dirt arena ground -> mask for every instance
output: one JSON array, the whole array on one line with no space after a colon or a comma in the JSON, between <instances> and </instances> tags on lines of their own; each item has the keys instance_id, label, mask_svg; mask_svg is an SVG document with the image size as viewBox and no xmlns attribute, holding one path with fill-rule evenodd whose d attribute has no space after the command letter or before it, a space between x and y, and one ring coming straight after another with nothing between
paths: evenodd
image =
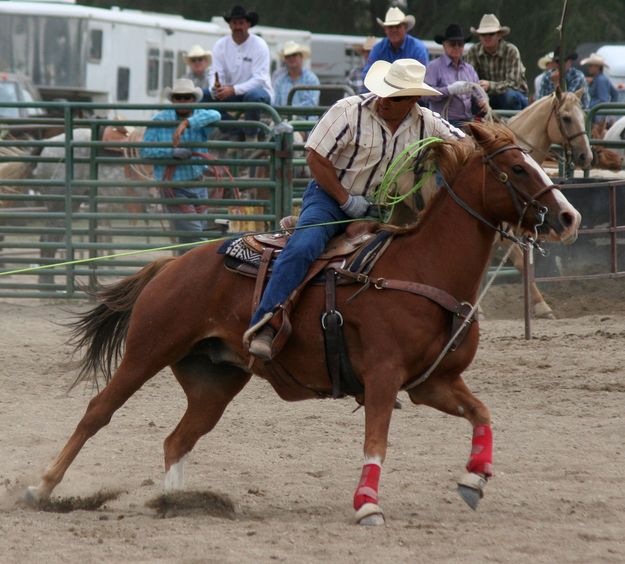
<instances>
[{"instance_id":1,"label":"dirt arena ground","mask_svg":"<svg viewBox=\"0 0 625 564\"><path fill-rule=\"evenodd\" d=\"M66 304L30 301L0 301L0 561L9 563L170 562L481 562L584 563L625 561L625 378L625 285L621 280L545 287L559 320L533 322L534 339L524 341L520 286L495 286L485 300L481 347L465 380L493 412L495 474L477 512L470 510L454 491L470 449L470 430L467 422L409 404L403 392L404 408L394 412L389 455L382 474L381 503L387 514L387 526L373 529L352 525L351 497L360 473L364 413L349 400L284 403L262 380L253 380L229 408L217 428L197 445L187 464L187 490L196 493L160 514L150 503L162 492L162 441L178 422L185 405L183 394L168 371L159 374L120 409L109 426L87 444L54 494L61 498L90 496L104 489L121 493L98 509L58 513L15 506L16 495L35 480L65 442L85 408L93 390L83 387L66 392L75 375L66 365L73 352L64 343L67 333L56 323L68 318Z\"/></svg>"}]
</instances>

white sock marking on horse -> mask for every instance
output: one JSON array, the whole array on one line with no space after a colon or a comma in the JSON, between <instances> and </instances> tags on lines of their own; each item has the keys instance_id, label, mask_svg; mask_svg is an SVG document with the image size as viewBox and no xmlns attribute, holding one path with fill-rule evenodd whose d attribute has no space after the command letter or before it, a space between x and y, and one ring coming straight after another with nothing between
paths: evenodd
<instances>
[{"instance_id":1,"label":"white sock marking on horse","mask_svg":"<svg viewBox=\"0 0 625 564\"><path fill-rule=\"evenodd\" d=\"M374 464L380 467L380 469L382 465L381 461L381 458L378 456L369 457L365 456L363 465Z\"/></svg>"},{"instance_id":2,"label":"white sock marking on horse","mask_svg":"<svg viewBox=\"0 0 625 564\"><path fill-rule=\"evenodd\" d=\"M187 455L185 455L177 462L171 466L165 476L164 487L166 491L170 491L184 488L184 465Z\"/></svg>"}]
</instances>

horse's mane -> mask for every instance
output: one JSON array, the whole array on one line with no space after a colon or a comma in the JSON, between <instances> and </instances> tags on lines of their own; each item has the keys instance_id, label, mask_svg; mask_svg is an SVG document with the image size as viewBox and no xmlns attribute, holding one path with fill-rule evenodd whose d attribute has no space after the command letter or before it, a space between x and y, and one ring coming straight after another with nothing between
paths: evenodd
<instances>
[{"instance_id":1,"label":"horse's mane","mask_svg":"<svg viewBox=\"0 0 625 564\"><path fill-rule=\"evenodd\" d=\"M436 164L440 172L449 183L453 182L460 170L471 156L477 151L490 153L502 146L515 143L514 135L505 125L473 122L467 125L472 136L459 141L437 143L432 145L430 157ZM479 145L474 139L480 139Z\"/></svg>"}]
</instances>

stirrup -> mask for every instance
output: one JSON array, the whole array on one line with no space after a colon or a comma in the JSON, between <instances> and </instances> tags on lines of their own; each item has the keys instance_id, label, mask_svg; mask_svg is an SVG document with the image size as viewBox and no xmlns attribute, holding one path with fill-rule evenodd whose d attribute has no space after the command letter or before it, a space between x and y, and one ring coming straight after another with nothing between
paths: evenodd
<instances>
[{"instance_id":1,"label":"stirrup","mask_svg":"<svg viewBox=\"0 0 625 564\"><path fill-rule=\"evenodd\" d=\"M251 341L256 332L257 332L273 317L273 313L268 312L255 324L246 330L243 335L243 343L248 349Z\"/></svg>"}]
</instances>

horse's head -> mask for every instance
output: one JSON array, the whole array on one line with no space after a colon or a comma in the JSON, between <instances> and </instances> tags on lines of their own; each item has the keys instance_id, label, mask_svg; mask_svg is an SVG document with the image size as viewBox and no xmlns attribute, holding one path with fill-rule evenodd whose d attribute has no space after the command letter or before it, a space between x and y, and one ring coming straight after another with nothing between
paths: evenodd
<instances>
[{"instance_id":1,"label":"horse's head","mask_svg":"<svg viewBox=\"0 0 625 564\"><path fill-rule=\"evenodd\" d=\"M575 92L561 92L559 86L553 95L553 105L548 124L548 131L551 141L569 148L572 153L574 162L583 169L589 169L593 158L588 137L585 130L585 121L581 103L583 92L582 88Z\"/></svg>"},{"instance_id":2,"label":"horse's head","mask_svg":"<svg viewBox=\"0 0 625 564\"><path fill-rule=\"evenodd\" d=\"M575 241L581 220L581 216L552 182L540 166L516 144L513 134L503 126L470 123L469 127L473 136L481 151L474 159L481 159L483 168L483 180L482 195L484 208L495 220L508 222L532 233L537 230L551 238L568 244Z\"/></svg>"}]
</instances>

